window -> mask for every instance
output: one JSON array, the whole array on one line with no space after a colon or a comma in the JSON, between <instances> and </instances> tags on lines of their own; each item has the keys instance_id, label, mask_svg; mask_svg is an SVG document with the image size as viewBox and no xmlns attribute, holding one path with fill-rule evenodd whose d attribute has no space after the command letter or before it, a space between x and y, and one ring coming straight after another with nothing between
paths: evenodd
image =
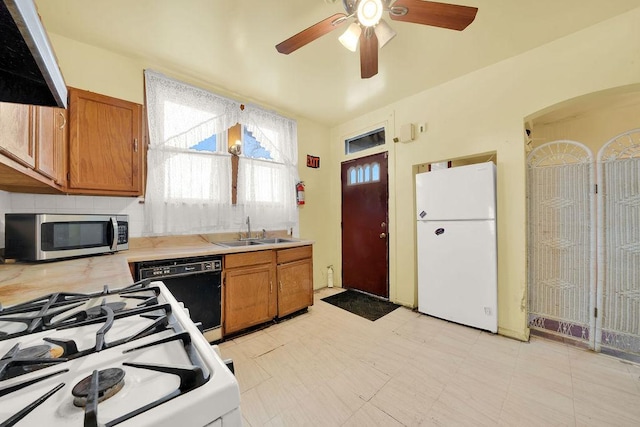
<instances>
[{"instance_id":1,"label":"window","mask_svg":"<svg viewBox=\"0 0 640 427\"><path fill-rule=\"evenodd\" d=\"M189 147L189 149L197 151L218 152L218 141L222 135L212 135L208 137L194 145Z\"/></svg>"},{"instance_id":2,"label":"window","mask_svg":"<svg viewBox=\"0 0 640 427\"><path fill-rule=\"evenodd\" d=\"M380 181L380 166L378 162L373 162L373 163L355 167L350 167L347 172L348 177L348 181L347 185L356 185L363 184Z\"/></svg>"},{"instance_id":3,"label":"window","mask_svg":"<svg viewBox=\"0 0 640 427\"><path fill-rule=\"evenodd\" d=\"M345 140L345 154L350 154L358 152L367 149L385 144L385 128L380 128L359 136L349 139Z\"/></svg>"},{"instance_id":4,"label":"window","mask_svg":"<svg viewBox=\"0 0 640 427\"><path fill-rule=\"evenodd\" d=\"M250 158L259 159L273 160L270 152L254 137L252 132L248 130L246 126L243 126L243 155Z\"/></svg>"},{"instance_id":5,"label":"window","mask_svg":"<svg viewBox=\"0 0 640 427\"><path fill-rule=\"evenodd\" d=\"M256 224L256 228L265 228L261 223L272 224L273 228L281 229L290 227L292 222L297 222L297 210L295 200L295 187L297 180L297 146L282 145L282 138L288 133L296 131L285 122L268 120L257 126L252 123L248 123L243 126L243 147L238 166L238 190L237 205L246 215L251 217L252 224Z\"/></svg>"},{"instance_id":6,"label":"window","mask_svg":"<svg viewBox=\"0 0 640 427\"><path fill-rule=\"evenodd\" d=\"M298 218L295 201L295 184L297 180L297 126L295 121L251 105L243 106L238 102L166 77L150 70L145 70L145 82L149 137L147 188L145 199L145 235L170 234L192 234L222 231L239 231L244 225L248 214L257 229L287 229L297 225ZM242 139L242 153L238 159L237 178L238 197L236 205L232 204L232 157L228 152L229 130L239 123L243 126L236 136Z\"/></svg>"}]
</instances>

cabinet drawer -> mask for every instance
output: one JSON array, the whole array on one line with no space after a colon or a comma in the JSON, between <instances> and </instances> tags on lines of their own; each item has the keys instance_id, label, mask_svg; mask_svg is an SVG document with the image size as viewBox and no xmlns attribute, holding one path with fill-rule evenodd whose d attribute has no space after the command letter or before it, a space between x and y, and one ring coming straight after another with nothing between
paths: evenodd
<instances>
[{"instance_id":1,"label":"cabinet drawer","mask_svg":"<svg viewBox=\"0 0 640 427\"><path fill-rule=\"evenodd\" d=\"M249 252L225 255L224 261L225 269L270 263L274 262L274 254L272 250Z\"/></svg>"},{"instance_id":2,"label":"cabinet drawer","mask_svg":"<svg viewBox=\"0 0 640 427\"><path fill-rule=\"evenodd\" d=\"M295 261L312 257L312 246L307 246L293 248L278 250L277 253L277 264L281 264L289 262Z\"/></svg>"}]
</instances>

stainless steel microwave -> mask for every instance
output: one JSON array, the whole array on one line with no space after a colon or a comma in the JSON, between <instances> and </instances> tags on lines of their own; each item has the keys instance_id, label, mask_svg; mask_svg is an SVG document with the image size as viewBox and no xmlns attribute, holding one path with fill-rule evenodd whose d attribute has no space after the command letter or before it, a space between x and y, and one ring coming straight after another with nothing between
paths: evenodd
<instances>
[{"instance_id":1,"label":"stainless steel microwave","mask_svg":"<svg viewBox=\"0 0 640 427\"><path fill-rule=\"evenodd\" d=\"M63 214L17 214L5 214L5 258L29 261L40 261L114 252L128 249L129 238L128 215Z\"/></svg>"}]
</instances>

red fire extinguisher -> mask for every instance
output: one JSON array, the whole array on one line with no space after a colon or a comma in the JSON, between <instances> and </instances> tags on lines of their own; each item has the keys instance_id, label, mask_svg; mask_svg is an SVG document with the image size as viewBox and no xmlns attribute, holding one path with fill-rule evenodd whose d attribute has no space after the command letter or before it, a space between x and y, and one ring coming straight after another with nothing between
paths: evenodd
<instances>
[{"instance_id":1,"label":"red fire extinguisher","mask_svg":"<svg viewBox=\"0 0 640 427\"><path fill-rule=\"evenodd\" d=\"M301 181L296 184L296 198L297 204L298 206L306 204L305 203L305 187L303 182Z\"/></svg>"}]
</instances>

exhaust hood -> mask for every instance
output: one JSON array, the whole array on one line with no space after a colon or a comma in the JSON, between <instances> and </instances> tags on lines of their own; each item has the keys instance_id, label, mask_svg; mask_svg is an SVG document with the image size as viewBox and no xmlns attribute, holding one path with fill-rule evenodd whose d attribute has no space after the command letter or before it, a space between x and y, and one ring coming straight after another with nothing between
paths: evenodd
<instances>
[{"instance_id":1,"label":"exhaust hood","mask_svg":"<svg viewBox=\"0 0 640 427\"><path fill-rule=\"evenodd\" d=\"M33 0L0 0L0 68L0 101L16 103L63 107L67 107L67 89L48 37L41 22Z\"/></svg>"}]
</instances>

